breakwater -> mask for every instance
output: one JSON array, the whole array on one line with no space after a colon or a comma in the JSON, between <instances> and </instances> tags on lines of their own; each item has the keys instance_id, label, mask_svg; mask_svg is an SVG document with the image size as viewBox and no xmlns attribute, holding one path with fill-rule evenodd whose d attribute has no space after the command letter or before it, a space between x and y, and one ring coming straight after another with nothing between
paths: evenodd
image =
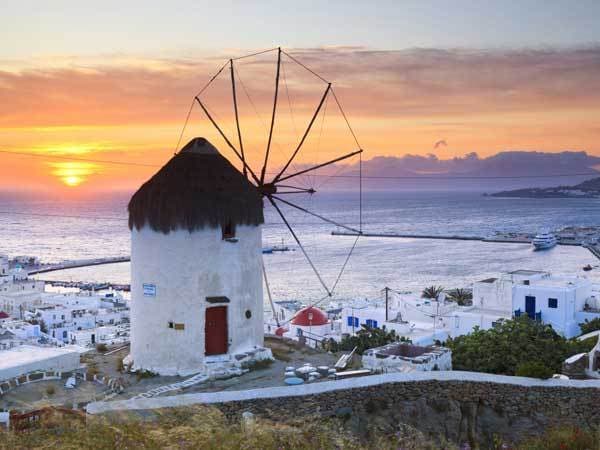
<instances>
[{"instance_id":1,"label":"breakwater","mask_svg":"<svg viewBox=\"0 0 600 450\"><path fill-rule=\"evenodd\" d=\"M528 235L518 235L514 237L506 235L500 235L489 237L466 235L438 235L416 234L390 233L363 232L359 234L364 237L393 238L421 239L446 240L475 241L494 243L530 244L534 236ZM588 244L571 240L559 240L557 245L568 246L578 246L588 249L596 258L600 259L600 244ZM330 235L337 236L352 236L356 237L359 233L346 231L332 231Z\"/></svg>"},{"instance_id":2,"label":"breakwater","mask_svg":"<svg viewBox=\"0 0 600 450\"><path fill-rule=\"evenodd\" d=\"M89 259L65 261L59 263L30 266L26 266L25 268L30 275L33 275L61 270L77 268L100 265L111 264L125 262L130 262L130 256L118 256L116 257L112 257Z\"/></svg>"}]
</instances>

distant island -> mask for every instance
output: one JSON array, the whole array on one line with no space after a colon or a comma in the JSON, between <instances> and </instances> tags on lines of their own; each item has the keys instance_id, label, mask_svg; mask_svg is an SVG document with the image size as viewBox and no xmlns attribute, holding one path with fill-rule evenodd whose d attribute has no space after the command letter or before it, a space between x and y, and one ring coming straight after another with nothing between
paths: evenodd
<instances>
[{"instance_id":1,"label":"distant island","mask_svg":"<svg viewBox=\"0 0 600 450\"><path fill-rule=\"evenodd\" d=\"M529 188L505 191L489 194L483 194L494 197L506 197L529 198L600 198L600 176L573 186L561 186L545 188Z\"/></svg>"}]
</instances>

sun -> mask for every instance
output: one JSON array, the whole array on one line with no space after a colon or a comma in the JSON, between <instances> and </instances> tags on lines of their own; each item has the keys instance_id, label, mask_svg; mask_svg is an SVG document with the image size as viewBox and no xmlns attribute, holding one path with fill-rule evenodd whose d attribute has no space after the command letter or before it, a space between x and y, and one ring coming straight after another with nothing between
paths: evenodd
<instances>
[{"instance_id":1,"label":"sun","mask_svg":"<svg viewBox=\"0 0 600 450\"><path fill-rule=\"evenodd\" d=\"M82 178L77 176L67 176L62 178L63 183L69 187L73 187L77 186L83 182Z\"/></svg>"},{"instance_id":2,"label":"sun","mask_svg":"<svg viewBox=\"0 0 600 450\"><path fill-rule=\"evenodd\" d=\"M95 164L91 164L86 162L58 162L56 163L50 163L53 168L51 173L59 179L65 186L72 187L77 187L86 182L90 176L98 172L98 168Z\"/></svg>"}]
</instances>

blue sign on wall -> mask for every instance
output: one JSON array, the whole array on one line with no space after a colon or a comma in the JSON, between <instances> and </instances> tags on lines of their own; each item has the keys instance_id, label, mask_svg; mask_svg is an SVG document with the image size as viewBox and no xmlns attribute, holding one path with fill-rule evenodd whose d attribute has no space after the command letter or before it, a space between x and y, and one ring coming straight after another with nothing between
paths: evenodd
<instances>
[{"instance_id":1,"label":"blue sign on wall","mask_svg":"<svg viewBox=\"0 0 600 450\"><path fill-rule=\"evenodd\" d=\"M156 285L152 284L143 284L143 295L146 297L155 297L156 295Z\"/></svg>"}]
</instances>

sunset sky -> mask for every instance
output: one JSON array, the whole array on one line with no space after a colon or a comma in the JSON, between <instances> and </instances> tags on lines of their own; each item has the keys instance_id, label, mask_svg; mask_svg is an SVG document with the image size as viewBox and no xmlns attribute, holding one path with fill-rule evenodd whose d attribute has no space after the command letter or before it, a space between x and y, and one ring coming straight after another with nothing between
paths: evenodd
<instances>
[{"instance_id":1,"label":"sunset sky","mask_svg":"<svg viewBox=\"0 0 600 450\"><path fill-rule=\"evenodd\" d=\"M600 156L600 1L524 1L518 2L442 1L336 2L257 2L147 1L143 2L4 1L0 10L0 190L91 191L134 189L172 155L193 97L228 58L280 46L331 82L369 159L377 155L435 154L443 159L476 151L481 157L509 149L549 151L580 150ZM237 69L248 95L238 83L242 129L252 166L258 166L263 154L272 105L276 52L240 61ZM282 164L291 153L326 85L284 56L285 87L281 84L271 170ZM351 151L356 147L331 97L297 163L321 162ZM226 70L202 97L221 122L226 133L235 139L229 75ZM197 106L192 113L182 144L194 136L206 136L231 157ZM448 145L433 149L438 140L445 140ZM102 161L126 162L134 165L110 164Z\"/></svg>"}]
</instances>

